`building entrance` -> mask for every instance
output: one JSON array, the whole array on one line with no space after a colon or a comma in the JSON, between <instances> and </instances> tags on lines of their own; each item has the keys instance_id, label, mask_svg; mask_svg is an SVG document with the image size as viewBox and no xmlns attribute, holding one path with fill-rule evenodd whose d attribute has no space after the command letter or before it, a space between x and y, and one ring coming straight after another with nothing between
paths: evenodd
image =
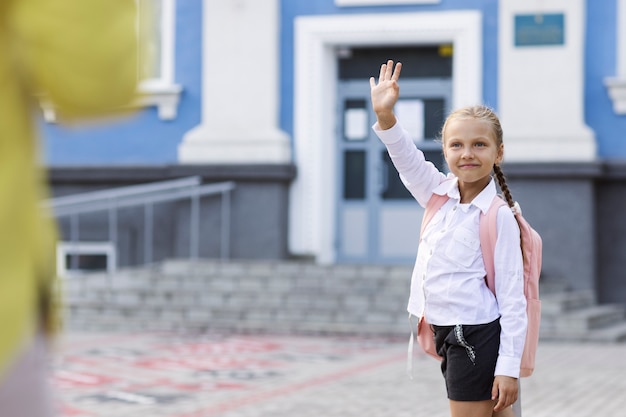
<instances>
[{"instance_id":1,"label":"building entrance","mask_svg":"<svg viewBox=\"0 0 626 417\"><path fill-rule=\"evenodd\" d=\"M416 253L423 210L404 187L382 144L371 129L375 119L369 99L369 76L378 76L378 67L389 58L404 63L400 81L401 97L395 108L396 114L413 138L417 147L423 151L428 159L441 169L445 170L440 144L436 141L443 121L451 106L452 94L452 57L450 47L444 45L400 48L360 49L340 52L339 63L338 103L337 168L339 177L336 232L337 252L337 263L352 263L400 264L413 262Z\"/></svg>"}]
</instances>

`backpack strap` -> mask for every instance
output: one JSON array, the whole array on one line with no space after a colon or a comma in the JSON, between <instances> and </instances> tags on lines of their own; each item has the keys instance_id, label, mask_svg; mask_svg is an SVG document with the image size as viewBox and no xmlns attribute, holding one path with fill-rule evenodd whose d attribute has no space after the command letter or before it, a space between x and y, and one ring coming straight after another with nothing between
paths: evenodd
<instances>
[{"instance_id":1,"label":"backpack strap","mask_svg":"<svg viewBox=\"0 0 626 417\"><path fill-rule=\"evenodd\" d=\"M486 280L488 288L495 294L495 273L494 256L497 237L497 214L500 207L508 204L503 199L496 195L489 208L486 213L481 213L479 223L479 235L484 264L486 271Z\"/></svg>"},{"instance_id":2,"label":"backpack strap","mask_svg":"<svg viewBox=\"0 0 626 417\"><path fill-rule=\"evenodd\" d=\"M441 195L433 193L430 199L428 200L423 217L421 226L420 237L422 236L427 225L432 219L439 209L448 201L449 197L446 195Z\"/></svg>"}]
</instances>

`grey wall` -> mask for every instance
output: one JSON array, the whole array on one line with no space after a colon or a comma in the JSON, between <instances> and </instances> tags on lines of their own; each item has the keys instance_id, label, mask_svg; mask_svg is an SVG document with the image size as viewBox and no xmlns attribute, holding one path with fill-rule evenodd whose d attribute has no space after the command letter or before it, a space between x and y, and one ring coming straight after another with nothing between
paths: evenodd
<instances>
[{"instance_id":1,"label":"grey wall","mask_svg":"<svg viewBox=\"0 0 626 417\"><path fill-rule=\"evenodd\" d=\"M550 283L564 284L573 289L580 290L594 289L596 285L596 259L595 198L594 183L600 172L600 166L596 164L571 165L567 164L510 164L502 167L509 180L514 199L520 202L525 217L543 238L543 256L542 281Z\"/></svg>"},{"instance_id":2,"label":"grey wall","mask_svg":"<svg viewBox=\"0 0 626 417\"><path fill-rule=\"evenodd\" d=\"M196 175L201 176L203 183L212 183L235 180L236 186L230 197L230 257L236 259L283 259L289 257L287 243L288 190L291 181L295 176L294 166L275 165L224 166L197 166L132 167L85 167L51 168L50 179L54 197L116 187L160 181ZM191 207L189 199L175 202L159 204L153 207L154 220L152 262L170 258L184 258L190 256L190 219ZM135 265L143 262L146 243L144 237L144 207L119 209L118 214L118 254L120 266ZM221 205L221 196L207 196L200 199L199 256L205 258L219 258L221 253L221 228L223 224ZM104 241L109 239L108 212L80 215L80 240L93 241ZM61 234L64 240L70 240L70 220L63 217L59 222Z\"/></svg>"},{"instance_id":3,"label":"grey wall","mask_svg":"<svg viewBox=\"0 0 626 417\"><path fill-rule=\"evenodd\" d=\"M626 216L624 216L626 205L626 163L606 162L604 174L598 182L596 195L598 244L597 256L598 268L597 295L602 302L616 302L626 304Z\"/></svg>"}]
</instances>

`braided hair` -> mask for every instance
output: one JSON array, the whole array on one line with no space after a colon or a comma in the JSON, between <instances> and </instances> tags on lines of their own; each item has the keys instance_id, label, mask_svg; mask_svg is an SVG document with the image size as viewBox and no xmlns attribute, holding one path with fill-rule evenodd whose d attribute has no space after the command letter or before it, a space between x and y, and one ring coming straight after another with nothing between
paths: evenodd
<instances>
[{"instance_id":1,"label":"braided hair","mask_svg":"<svg viewBox=\"0 0 626 417\"><path fill-rule=\"evenodd\" d=\"M492 128L497 146L501 146L503 142L503 131L498 117L492 109L484 105L474 105L461 108L450 113L443 125L440 136L442 138L449 121L456 119L471 119L486 121ZM493 170L500 189L509 207L514 207L514 201L503 172L500 166L496 163L493 167Z\"/></svg>"}]
</instances>

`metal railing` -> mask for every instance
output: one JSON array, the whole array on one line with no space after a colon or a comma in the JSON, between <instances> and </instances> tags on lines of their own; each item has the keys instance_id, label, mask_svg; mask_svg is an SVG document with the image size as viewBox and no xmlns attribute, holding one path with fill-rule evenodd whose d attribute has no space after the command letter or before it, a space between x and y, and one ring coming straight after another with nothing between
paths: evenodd
<instances>
[{"instance_id":1,"label":"metal railing","mask_svg":"<svg viewBox=\"0 0 626 417\"><path fill-rule=\"evenodd\" d=\"M197 258L199 254L200 197L221 194L220 259L228 259L230 255L230 219L231 208L230 194L235 187L235 182L226 182L202 185L200 177L195 176L174 180L122 187L55 198L45 201L44 204L54 215L58 219L65 217L70 217L70 242L79 243L80 215L83 214L104 211L108 212L108 239L115 245L118 239L117 233L118 225L118 209L139 206L144 206L144 264L152 263L153 254L153 208L154 204L186 199L190 199L190 258ZM77 256L73 256L71 262L73 268L77 267Z\"/></svg>"}]
</instances>

